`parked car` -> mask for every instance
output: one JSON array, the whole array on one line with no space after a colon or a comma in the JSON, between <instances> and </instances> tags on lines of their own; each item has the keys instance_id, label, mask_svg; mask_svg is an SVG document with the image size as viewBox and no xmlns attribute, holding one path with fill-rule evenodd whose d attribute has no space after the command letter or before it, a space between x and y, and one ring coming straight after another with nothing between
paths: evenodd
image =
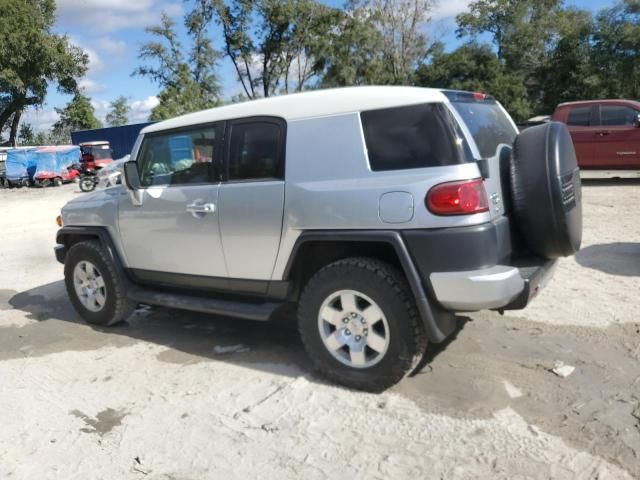
<instances>
[{"instance_id":1,"label":"parked car","mask_svg":"<svg viewBox=\"0 0 640 480\"><path fill-rule=\"evenodd\" d=\"M552 116L552 120L567 124L573 140L580 169L640 169L640 102L629 100L597 100L590 101L574 102L559 104Z\"/></svg>"},{"instance_id":2,"label":"parked car","mask_svg":"<svg viewBox=\"0 0 640 480\"><path fill-rule=\"evenodd\" d=\"M557 258L574 254L580 246L582 226L580 179L570 135L563 124L554 122L530 128L519 134L508 114L490 95L408 87L358 87L297 94L231 105L186 115L144 128L124 169L124 185L80 196L63 206L55 256L64 266L66 289L77 312L91 324L112 325L125 320L139 302L255 320L268 320L284 306L297 305L297 322L306 350L321 372L334 381L363 390L380 391L396 383L414 367L429 343L441 343L459 328L454 312L523 309L550 278Z\"/></svg>"}]
</instances>

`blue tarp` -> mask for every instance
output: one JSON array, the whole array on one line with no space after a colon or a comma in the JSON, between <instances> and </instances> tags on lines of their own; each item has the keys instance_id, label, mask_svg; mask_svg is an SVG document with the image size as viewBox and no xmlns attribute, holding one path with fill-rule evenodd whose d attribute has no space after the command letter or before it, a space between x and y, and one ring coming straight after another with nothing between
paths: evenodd
<instances>
[{"instance_id":1,"label":"blue tarp","mask_svg":"<svg viewBox=\"0 0 640 480\"><path fill-rule=\"evenodd\" d=\"M12 181L16 181L28 179L34 174L36 167L37 159L34 147L28 149L12 149L7 151L6 170L6 178Z\"/></svg>"},{"instance_id":2,"label":"blue tarp","mask_svg":"<svg viewBox=\"0 0 640 480\"><path fill-rule=\"evenodd\" d=\"M35 153L36 157L36 167L34 175L35 178L41 178L62 177L69 173L68 168L74 163L78 163L80 156L80 148L77 146L59 146L57 147L45 147L37 149Z\"/></svg>"}]
</instances>

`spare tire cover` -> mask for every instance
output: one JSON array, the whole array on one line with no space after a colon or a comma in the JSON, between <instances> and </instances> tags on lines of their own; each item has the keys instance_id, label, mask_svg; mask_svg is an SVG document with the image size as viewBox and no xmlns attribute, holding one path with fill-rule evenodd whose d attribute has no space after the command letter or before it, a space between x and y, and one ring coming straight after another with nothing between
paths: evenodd
<instances>
[{"instance_id":1,"label":"spare tire cover","mask_svg":"<svg viewBox=\"0 0 640 480\"><path fill-rule=\"evenodd\" d=\"M512 152L510 167L510 173L513 207L516 225L528 247L535 254L549 259L572 255L579 250L582 238L582 200L580 176L573 144L567 128L563 123L551 122L546 124L525 129L516 138Z\"/></svg>"}]
</instances>

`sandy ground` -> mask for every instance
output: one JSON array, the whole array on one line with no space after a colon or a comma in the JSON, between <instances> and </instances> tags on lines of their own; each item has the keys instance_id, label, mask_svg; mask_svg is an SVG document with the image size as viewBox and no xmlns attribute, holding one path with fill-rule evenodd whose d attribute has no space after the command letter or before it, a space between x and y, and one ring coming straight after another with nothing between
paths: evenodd
<instances>
[{"instance_id":1,"label":"sandy ground","mask_svg":"<svg viewBox=\"0 0 640 480\"><path fill-rule=\"evenodd\" d=\"M313 372L295 331L283 322L267 325L162 309L138 312L124 325L104 330L85 325L70 307L62 282L62 267L53 259L54 219L63 203L77 194L74 186L36 190L0 191L0 479L115 479L306 478L435 478L454 479L501 478L607 479L640 478L640 230L640 181L590 183L585 186L585 247L577 257L562 261L552 282L528 309L503 316L489 312L460 317L462 327L455 340L431 350L425 367L384 395L363 394L327 384ZM558 359L577 368L571 376L562 379L549 371ZM214 346L248 345L244 353L215 355Z\"/></svg>"}]
</instances>

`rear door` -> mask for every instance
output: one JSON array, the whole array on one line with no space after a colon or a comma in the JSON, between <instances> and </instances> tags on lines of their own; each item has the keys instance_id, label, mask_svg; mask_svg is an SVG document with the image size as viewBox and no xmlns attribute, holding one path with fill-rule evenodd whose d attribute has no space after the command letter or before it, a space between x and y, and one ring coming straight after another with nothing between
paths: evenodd
<instances>
[{"instance_id":1,"label":"rear door","mask_svg":"<svg viewBox=\"0 0 640 480\"><path fill-rule=\"evenodd\" d=\"M640 129L637 122L639 111L631 106L613 102L606 102L599 105L600 115L600 125L598 129L599 141L597 154L599 162L598 168L625 169L633 169L640 168Z\"/></svg>"},{"instance_id":2,"label":"rear door","mask_svg":"<svg viewBox=\"0 0 640 480\"><path fill-rule=\"evenodd\" d=\"M284 171L286 124L284 120L272 117L254 117L227 122L225 138L225 163L224 180L220 187L219 200L219 212L221 239L230 279L270 280L279 248L281 236L284 208ZM266 283L259 283L243 289L258 293L266 293Z\"/></svg>"},{"instance_id":3,"label":"rear door","mask_svg":"<svg viewBox=\"0 0 640 480\"><path fill-rule=\"evenodd\" d=\"M597 110L595 105L589 104L583 105L570 105L566 114L566 123L572 138L577 158L578 164L580 168L596 168L598 164L597 148L601 139L599 133L599 128L597 120Z\"/></svg>"},{"instance_id":4,"label":"rear door","mask_svg":"<svg viewBox=\"0 0 640 480\"><path fill-rule=\"evenodd\" d=\"M134 205L128 195L121 196L119 211L119 225L122 243L129 266L139 278L153 282L188 285L190 276L225 277L226 271L218 224L218 206L223 124L214 124L145 135L137 159L142 187L142 205Z\"/></svg>"}]
</instances>

